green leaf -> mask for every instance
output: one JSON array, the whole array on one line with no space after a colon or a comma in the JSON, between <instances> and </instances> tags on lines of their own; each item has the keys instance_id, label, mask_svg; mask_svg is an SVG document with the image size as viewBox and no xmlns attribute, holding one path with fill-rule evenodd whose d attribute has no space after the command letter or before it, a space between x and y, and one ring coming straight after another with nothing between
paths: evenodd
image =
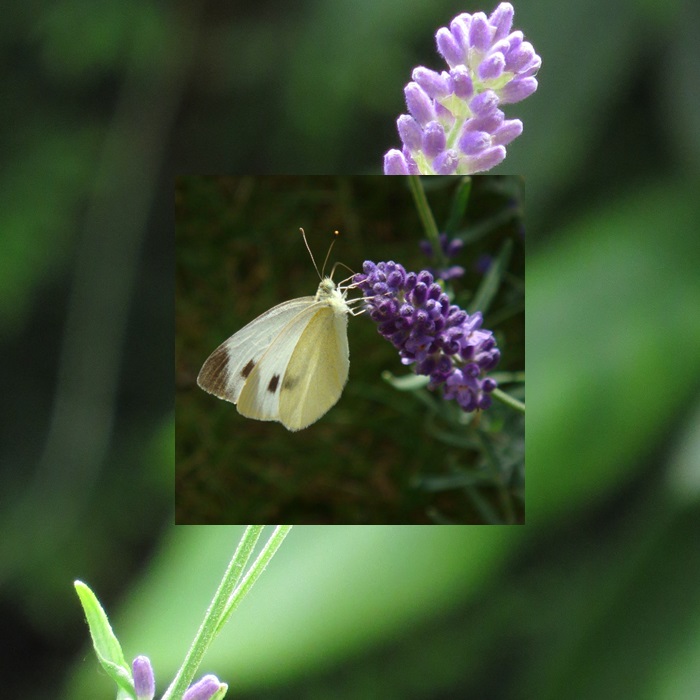
<instances>
[{"instance_id":1,"label":"green leaf","mask_svg":"<svg viewBox=\"0 0 700 700\"><path fill-rule=\"evenodd\" d=\"M130 668L125 661L121 647L109 623L107 616L96 597L89 587L81 581L75 581L74 584L87 620L93 642L94 649L100 663L110 677L116 682L120 689L126 692L126 697L135 698L135 692Z\"/></svg>"}]
</instances>

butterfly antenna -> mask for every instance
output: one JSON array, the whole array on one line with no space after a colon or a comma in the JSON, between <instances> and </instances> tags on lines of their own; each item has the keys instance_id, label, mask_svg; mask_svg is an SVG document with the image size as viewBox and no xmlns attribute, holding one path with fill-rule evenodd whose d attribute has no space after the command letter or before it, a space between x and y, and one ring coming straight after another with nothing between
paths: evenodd
<instances>
[{"instance_id":1,"label":"butterfly antenna","mask_svg":"<svg viewBox=\"0 0 700 700\"><path fill-rule=\"evenodd\" d=\"M328 262L330 255L334 245L337 238L334 238L331 243L328 250L323 266L322 270L325 271L325 268ZM338 231L337 230L333 232L336 237L340 235ZM332 271L331 274L331 278L333 274L333 272Z\"/></svg>"},{"instance_id":2,"label":"butterfly antenna","mask_svg":"<svg viewBox=\"0 0 700 700\"><path fill-rule=\"evenodd\" d=\"M312 253L307 241L305 233L303 228L300 228L305 245L310 256L313 264L319 277L319 278L323 278L319 271Z\"/></svg>"}]
</instances>

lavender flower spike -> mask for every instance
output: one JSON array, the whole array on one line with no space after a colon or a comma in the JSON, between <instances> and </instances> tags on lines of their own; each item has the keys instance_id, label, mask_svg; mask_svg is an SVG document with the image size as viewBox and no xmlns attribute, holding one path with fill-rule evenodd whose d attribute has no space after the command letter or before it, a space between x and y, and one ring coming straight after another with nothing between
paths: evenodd
<instances>
[{"instance_id":1,"label":"lavender flower spike","mask_svg":"<svg viewBox=\"0 0 700 700\"><path fill-rule=\"evenodd\" d=\"M437 49L448 64L449 70L439 73L421 66L413 69L412 80L405 88L406 103L410 115L400 115L397 124L403 146L401 150L391 149L384 155L384 173L388 175L427 174L470 174L491 169L506 157L506 146L522 133L523 125L519 119L507 120L498 106L520 101L536 91L538 83L535 77L542 62L530 43L525 41L522 31L511 31L514 9L510 3L501 2L487 19L483 12L459 14L447 27L440 28L436 34Z\"/></svg>"},{"instance_id":2,"label":"lavender flower spike","mask_svg":"<svg viewBox=\"0 0 700 700\"><path fill-rule=\"evenodd\" d=\"M452 303L428 271L408 272L401 265L394 262L363 263L363 272L354 276L354 284L363 292L370 317L378 326L379 333L391 342L398 350L403 364L416 364L415 373L430 376L429 389L443 386L443 395L446 400L454 399L465 412L488 408L491 403L490 393L496 388L496 381L483 375L498 363L500 354L491 331L481 329L482 316L479 311L471 316Z\"/></svg>"}]
</instances>

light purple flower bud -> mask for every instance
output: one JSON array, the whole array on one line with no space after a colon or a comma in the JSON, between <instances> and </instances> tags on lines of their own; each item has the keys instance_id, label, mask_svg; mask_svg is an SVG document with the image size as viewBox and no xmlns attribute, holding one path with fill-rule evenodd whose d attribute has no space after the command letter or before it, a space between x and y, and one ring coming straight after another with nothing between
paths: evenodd
<instances>
[{"instance_id":1,"label":"light purple flower bud","mask_svg":"<svg viewBox=\"0 0 700 700\"><path fill-rule=\"evenodd\" d=\"M504 55L498 51L487 56L480 64L478 68L479 77L483 80L492 80L499 77L503 73L506 63Z\"/></svg>"},{"instance_id":2,"label":"light purple flower bud","mask_svg":"<svg viewBox=\"0 0 700 700\"><path fill-rule=\"evenodd\" d=\"M436 39L437 49L451 67L464 63L465 55L463 51L454 37L448 29L443 27L439 29L436 35Z\"/></svg>"},{"instance_id":3,"label":"light purple flower bud","mask_svg":"<svg viewBox=\"0 0 700 700\"><path fill-rule=\"evenodd\" d=\"M483 12L458 14L447 27L439 28L435 35L438 50L448 63L451 70L439 72L423 66L416 67L412 73L413 80L404 88L409 115L402 115L396 123L403 145L401 152L392 149L384 155L384 170L386 174L450 173L467 174L483 169L484 163L502 160L502 147L522 132L522 124L517 120L504 121L505 117L498 105L520 101L537 89L535 76L541 64L541 59L519 29L511 32L514 10L511 2L501 2L488 17ZM445 152L446 144L455 145L455 139L461 139L455 148ZM390 332L404 332L397 328Z\"/></svg>"},{"instance_id":4,"label":"light purple flower bud","mask_svg":"<svg viewBox=\"0 0 700 700\"><path fill-rule=\"evenodd\" d=\"M419 124L423 126L436 118L435 110L429 97L421 87L416 82L409 82L404 90L408 109Z\"/></svg>"},{"instance_id":5,"label":"light purple flower bud","mask_svg":"<svg viewBox=\"0 0 700 700\"><path fill-rule=\"evenodd\" d=\"M421 86L426 93L432 98L439 98L450 94L449 75L444 72L441 74L421 66L414 68L412 75L412 79Z\"/></svg>"},{"instance_id":6,"label":"light purple flower bud","mask_svg":"<svg viewBox=\"0 0 700 700\"><path fill-rule=\"evenodd\" d=\"M449 175L454 174L459 164L459 155L454 150L449 149L436 157L432 164L432 166L436 174L445 175Z\"/></svg>"},{"instance_id":7,"label":"light purple flower bud","mask_svg":"<svg viewBox=\"0 0 700 700\"><path fill-rule=\"evenodd\" d=\"M411 151L419 149L421 145L422 136L422 132L421 128L414 118L408 115L401 115L397 121L398 132L404 145Z\"/></svg>"},{"instance_id":8,"label":"light purple flower bud","mask_svg":"<svg viewBox=\"0 0 700 700\"><path fill-rule=\"evenodd\" d=\"M534 47L528 42L523 42L519 47L511 49L506 55L506 69L511 72L515 73L519 73L530 68L536 61L539 57L535 54Z\"/></svg>"},{"instance_id":9,"label":"light purple flower bud","mask_svg":"<svg viewBox=\"0 0 700 700\"><path fill-rule=\"evenodd\" d=\"M445 131L438 121L428 122L423 133L422 150L427 156L433 158L445 149L446 141Z\"/></svg>"},{"instance_id":10,"label":"light purple flower bud","mask_svg":"<svg viewBox=\"0 0 700 700\"><path fill-rule=\"evenodd\" d=\"M409 175L409 166L403 154L399 151L395 149L391 149L384 155L384 175Z\"/></svg>"},{"instance_id":11,"label":"light purple flower bud","mask_svg":"<svg viewBox=\"0 0 700 700\"><path fill-rule=\"evenodd\" d=\"M462 13L455 18L450 24L450 30L454 38L462 50L464 56L469 45L469 29L471 22L471 15L467 13Z\"/></svg>"},{"instance_id":12,"label":"light purple flower bud","mask_svg":"<svg viewBox=\"0 0 700 700\"><path fill-rule=\"evenodd\" d=\"M480 172L488 170L494 167L503 161L506 155L506 150L504 146L499 145L485 150L477 156L470 158L470 162L471 172Z\"/></svg>"},{"instance_id":13,"label":"light purple flower bud","mask_svg":"<svg viewBox=\"0 0 700 700\"><path fill-rule=\"evenodd\" d=\"M466 130L459 139L459 147L462 153L469 156L473 156L480 153L491 146L491 135L487 132Z\"/></svg>"},{"instance_id":14,"label":"light purple flower bud","mask_svg":"<svg viewBox=\"0 0 700 700\"><path fill-rule=\"evenodd\" d=\"M521 120L517 119L505 120L499 128L492 132L493 134L493 145L507 145L521 134L523 130L523 125Z\"/></svg>"},{"instance_id":15,"label":"light purple flower bud","mask_svg":"<svg viewBox=\"0 0 700 700\"><path fill-rule=\"evenodd\" d=\"M522 31L517 30L513 32L506 37L506 41L508 41L509 47L509 51L517 51L522 44L524 36Z\"/></svg>"},{"instance_id":16,"label":"light purple flower bud","mask_svg":"<svg viewBox=\"0 0 700 700\"><path fill-rule=\"evenodd\" d=\"M503 124L504 118L504 114L501 110L496 108L479 116L468 119L464 127L465 130L478 131L484 131L490 133L494 133Z\"/></svg>"},{"instance_id":17,"label":"light purple flower bud","mask_svg":"<svg viewBox=\"0 0 700 700\"><path fill-rule=\"evenodd\" d=\"M470 101L469 106L473 113L478 116L485 116L493 112L498 107L499 99L497 94L492 90L487 90L477 95Z\"/></svg>"},{"instance_id":18,"label":"light purple flower bud","mask_svg":"<svg viewBox=\"0 0 700 700\"><path fill-rule=\"evenodd\" d=\"M137 656L132 663L132 671L137 700L153 700L155 693L155 683L153 670L149 659L145 656Z\"/></svg>"},{"instance_id":19,"label":"light purple flower bud","mask_svg":"<svg viewBox=\"0 0 700 700\"><path fill-rule=\"evenodd\" d=\"M536 91L538 84L537 79L533 77L526 77L522 78L517 78L505 85L499 92L501 96L500 100L502 104L509 104L518 102L524 99Z\"/></svg>"},{"instance_id":20,"label":"light purple flower bud","mask_svg":"<svg viewBox=\"0 0 700 700\"><path fill-rule=\"evenodd\" d=\"M215 675L207 675L191 686L185 693L182 700L208 700L220 689L222 685Z\"/></svg>"},{"instance_id":21,"label":"light purple flower bud","mask_svg":"<svg viewBox=\"0 0 700 700\"><path fill-rule=\"evenodd\" d=\"M469 32L469 42L472 47L485 52L490 46L492 42L492 31L488 23L486 16L483 12L477 12L472 16L472 20Z\"/></svg>"},{"instance_id":22,"label":"light purple flower bud","mask_svg":"<svg viewBox=\"0 0 700 700\"><path fill-rule=\"evenodd\" d=\"M495 9L491 14L489 18L489 22L495 29L494 36L494 40L498 40L506 36L510 31L512 24L514 13L514 8L510 3L502 2Z\"/></svg>"},{"instance_id":23,"label":"light purple flower bud","mask_svg":"<svg viewBox=\"0 0 700 700\"><path fill-rule=\"evenodd\" d=\"M472 79L469 74L469 70L464 64L453 68L450 72L450 81L454 94L461 99L467 100L472 97L474 91Z\"/></svg>"}]
</instances>

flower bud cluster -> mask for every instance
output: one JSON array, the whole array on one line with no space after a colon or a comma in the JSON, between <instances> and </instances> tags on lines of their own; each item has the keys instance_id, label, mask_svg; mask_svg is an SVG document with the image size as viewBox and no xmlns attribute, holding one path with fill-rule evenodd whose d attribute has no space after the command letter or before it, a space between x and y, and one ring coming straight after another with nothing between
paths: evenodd
<instances>
[{"instance_id":1,"label":"flower bud cluster","mask_svg":"<svg viewBox=\"0 0 700 700\"><path fill-rule=\"evenodd\" d=\"M403 144L402 150L392 149L384 155L384 173L388 175L425 174L470 174L491 169L506 157L506 145L522 133L523 125L519 119L507 119L498 106L522 100L537 90L536 74L542 61L520 31L511 31L514 9L510 3L501 2L488 18L483 12L459 14L447 27L440 28L436 34L437 49L449 65L449 71L437 72L421 66L413 69L412 80L404 89L409 114L401 115L397 122L399 135Z\"/></svg>"},{"instance_id":2,"label":"flower bud cluster","mask_svg":"<svg viewBox=\"0 0 700 700\"><path fill-rule=\"evenodd\" d=\"M378 326L378 331L398 349L403 364L416 364L415 373L430 376L429 388L433 389L443 385L443 398L456 400L464 412L487 408L491 403L490 394L496 386L496 381L483 375L498 363L500 354L491 331L481 329L482 315L479 311L471 316L452 303L429 271L407 272L402 265L392 262L378 262L364 261L362 273L355 275L353 282L363 293L370 317Z\"/></svg>"}]
</instances>

